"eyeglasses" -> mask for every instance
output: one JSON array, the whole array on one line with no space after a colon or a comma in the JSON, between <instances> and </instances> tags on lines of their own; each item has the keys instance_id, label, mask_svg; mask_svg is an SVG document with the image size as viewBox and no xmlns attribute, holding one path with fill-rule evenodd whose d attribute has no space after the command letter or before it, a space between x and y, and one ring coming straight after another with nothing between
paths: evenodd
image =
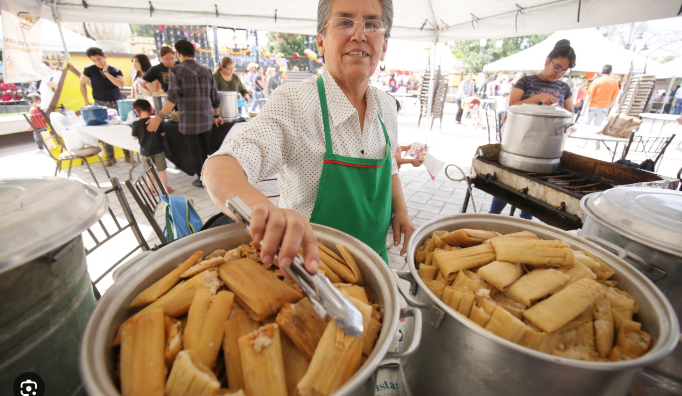
<instances>
[{"instance_id":1,"label":"eyeglasses","mask_svg":"<svg viewBox=\"0 0 682 396\"><path fill-rule=\"evenodd\" d=\"M224 68L225 71L232 71L236 68L232 67L230 68Z\"/></svg>"},{"instance_id":2,"label":"eyeglasses","mask_svg":"<svg viewBox=\"0 0 682 396\"><path fill-rule=\"evenodd\" d=\"M354 34L358 24L362 24L365 36L374 37L379 37L384 36L387 30L386 26L382 21L374 19L363 21L365 22L357 22L351 18L343 17L335 17L323 27L322 31L329 25L331 24L334 32L340 35L349 36Z\"/></svg>"},{"instance_id":3,"label":"eyeglasses","mask_svg":"<svg viewBox=\"0 0 682 396\"><path fill-rule=\"evenodd\" d=\"M558 65L551 59L550 60L554 68L555 72L559 73L564 73L564 74L570 71L570 67L568 68L563 68L562 66Z\"/></svg>"}]
</instances>

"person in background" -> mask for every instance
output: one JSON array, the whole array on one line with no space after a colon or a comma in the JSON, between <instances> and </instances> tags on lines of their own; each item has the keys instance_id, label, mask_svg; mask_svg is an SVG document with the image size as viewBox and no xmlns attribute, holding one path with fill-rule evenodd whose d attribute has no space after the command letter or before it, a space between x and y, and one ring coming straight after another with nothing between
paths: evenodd
<instances>
[{"instance_id":1,"label":"person in background","mask_svg":"<svg viewBox=\"0 0 682 396\"><path fill-rule=\"evenodd\" d=\"M95 104L119 111L117 101L122 98L120 90L125 84L124 78L120 69L114 67L107 64L106 56L100 48L92 47L86 51L86 55L94 64L86 67L81 75L80 84L80 90L86 106L91 104L88 97L87 88L88 83L92 88L92 94ZM107 156L106 166L111 166L116 163L113 146L109 144L102 142ZM125 161L132 163L133 160L128 150L123 150L125 157Z\"/></svg>"},{"instance_id":2,"label":"person in background","mask_svg":"<svg viewBox=\"0 0 682 396\"><path fill-rule=\"evenodd\" d=\"M667 101L664 105L664 109L663 113L666 114L670 114L674 99L678 90L679 90L680 86L676 86L678 87L673 88L672 92L667 96L665 97Z\"/></svg>"},{"instance_id":3,"label":"person in background","mask_svg":"<svg viewBox=\"0 0 682 396\"><path fill-rule=\"evenodd\" d=\"M391 74L389 80L388 84L390 89L390 92L394 93L396 92L398 87L396 79L394 74Z\"/></svg>"},{"instance_id":4,"label":"person in background","mask_svg":"<svg viewBox=\"0 0 682 396\"><path fill-rule=\"evenodd\" d=\"M507 111L509 98L510 93L506 91L502 91L502 95L496 99L495 106L498 118L498 131L502 125Z\"/></svg>"},{"instance_id":5,"label":"person in background","mask_svg":"<svg viewBox=\"0 0 682 396\"><path fill-rule=\"evenodd\" d=\"M168 92L169 86L169 69L175 65L176 65L176 57L174 51L171 47L165 46L159 50L159 57L160 63L151 67L143 76L143 79L147 82L152 84L152 92L157 93L161 91Z\"/></svg>"},{"instance_id":6,"label":"person in background","mask_svg":"<svg viewBox=\"0 0 682 396\"><path fill-rule=\"evenodd\" d=\"M456 102L458 106L458 111L456 117L456 122L460 125L464 109L463 110L462 101L466 98L472 96L476 97L476 87L475 82L473 79L473 73L468 73L465 80L461 81L458 87L457 97Z\"/></svg>"},{"instance_id":7,"label":"person in background","mask_svg":"<svg viewBox=\"0 0 682 396\"><path fill-rule=\"evenodd\" d=\"M40 115L41 99L39 94L35 93L27 94L28 103L29 101L30 107L29 113L31 116ZM28 130L33 132L34 137L37 147L36 153L43 153L44 147L42 137L31 128ZM46 126L44 121L41 117L35 124L37 126L41 128L45 128Z\"/></svg>"},{"instance_id":8,"label":"person in background","mask_svg":"<svg viewBox=\"0 0 682 396\"><path fill-rule=\"evenodd\" d=\"M556 104L571 112L573 111L573 102L571 89L568 84L560 80L576 63L576 55L568 40L559 40L546 58L543 70L536 75L522 76L513 88L509 98L509 106L527 103L545 105L551 105ZM499 215L508 203L494 196L489 213ZM520 217L526 219L532 219L531 214L521 210Z\"/></svg>"},{"instance_id":9,"label":"person in background","mask_svg":"<svg viewBox=\"0 0 682 396\"><path fill-rule=\"evenodd\" d=\"M276 69L273 67L268 67L267 72L268 76L267 79L267 83L268 95L272 94L280 85L280 83L277 78L276 75Z\"/></svg>"},{"instance_id":10,"label":"person in background","mask_svg":"<svg viewBox=\"0 0 682 396\"><path fill-rule=\"evenodd\" d=\"M152 92L152 87L143 77L152 66L148 56L143 54L139 54L132 57L132 62L136 71L133 81L132 87L131 98L137 99L143 96L151 96Z\"/></svg>"},{"instance_id":11,"label":"person in background","mask_svg":"<svg viewBox=\"0 0 682 396\"><path fill-rule=\"evenodd\" d=\"M201 180L201 174L204 162L210 153L209 143L211 130L213 125L218 126L222 125L223 121L219 114L220 108L220 100L213 75L209 69L195 62L195 49L193 44L183 38L175 43L175 47L180 64L172 67L169 71L169 83L168 98L162 109L156 112L156 116L147 121L148 131L153 132L157 131L162 121L173 109L177 103L179 112L179 130L183 135L194 164L197 177L191 184L196 187L203 187Z\"/></svg>"},{"instance_id":12,"label":"person in background","mask_svg":"<svg viewBox=\"0 0 682 396\"><path fill-rule=\"evenodd\" d=\"M391 0L323 0L318 3L317 22L317 44L320 55L324 56L326 67L320 77L300 82L286 84L275 91L260 114L248 123L243 133L228 136L221 150L207 160L204 179L210 196L222 212L232 215L225 205L226 200L238 195L252 209L250 234L254 240L262 240L262 263L269 264L277 251L279 266L288 267L302 246L307 270L315 274L319 261L319 251L310 223L317 223L334 228L360 239L387 261L387 228L393 208L393 242L397 247L402 240L407 241L414 231L403 195L395 157L398 141L397 103L392 96L368 84L379 62L384 58L393 19L393 4ZM278 208L252 185L256 182L277 173L281 192Z\"/></svg>"},{"instance_id":13,"label":"person in background","mask_svg":"<svg viewBox=\"0 0 682 396\"><path fill-rule=\"evenodd\" d=\"M583 78L579 87L574 91L573 102L574 112L577 116L575 122L577 122L580 116L580 113L582 109L584 104L584 100L586 99L589 81L589 79Z\"/></svg>"},{"instance_id":14,"label":"person in background","mask_svg":"<svg viewBox=\"0 0 682 396\"><path fill-rule=\"evenodd\" d=\"M216 85L218 91L228 91L239 92L250 104L251 100L249 93L238 76L234 73L235 67L235 63L230 57L223 57L217 68L213 75Z\"/></svg>"},{"instance_id":15,"label":"person in background","mask_svg":"<svg viewBox=\"0 0 682 396\"><path fill-rule=\"evenodd\" d=\"M132 127L132 139L139 140L140 148L140 153L144 159L150 158L154 165L161 181L164 186L169 193L173 191L172 187L168 186L166 171L166 160L163 140L166 135L161 124L155 133L147 131L147 123L150 117L151 109L150 103L144 99L138 99L133 104L133 108L139 113L139 119L133 122Z\"/></svg>"},{"instance_id":16,"label":"person in background","mask_svg":"<svg viewBox=\"0 0 682 396\"><path fill-rule=\"evenodd\" d=\"M609 108L614 104L619 93L619 85L617 81L610 76L612 71L612 65L603 65L601 77L593 81L589 87L581 115L585 116L586 124L591 125L602 126L607 119Z\"/></svg>"},{"instance_id":17,"label":"person in background","mask_svg":"<svg viewBox=\"0 0 682 396\"><path fill-rule=\"evenodd\" d=\"M246 86L247 88L250 92L252 95L254 92L254 79L256 75L256 71L257 65L256 63L249 63L246 68Z\"/></svg>"},{"instance_id":18,"label":"person in background","mask_svg":"<svg viewBox=\"0 0 682 396\"><path fill-rule=\"evenodd\" d=\"M252 103L251 111L255 111L260 104L259 99L264 99L266 96L266 78L264 70L262 66L258 65L256 67L256 74L254 78L254 97Z\"/></svg>"},{"instance_id":19,"label":"person in background","mask_svg":"<svg viewBox=\"0 0 682 396\"><path fill-rule=\"evenodd\" d=\"M54 92L61 77L61 70L58 66L53 68L53 65L46 61L43 61L44 64L49 67L54 71L54 74L44 78L41 80L39 85L38 90L41 100L42 98L40 107L45 111L50 110L54 111L54 108L50 109L49 108L50 105L54 96Z\"/></svg>"},{"instance_id":20,"label":"person in background","mask_svg":"<svg viewBox=\"0 0 682 396\"><path fill-rule=\"evenodd\" d=\"M682 89L680 89L680 86L677 86L676 92L675 94L674 109L673 114L678 115L682 114Z\"/></svg>"}]
</instances>

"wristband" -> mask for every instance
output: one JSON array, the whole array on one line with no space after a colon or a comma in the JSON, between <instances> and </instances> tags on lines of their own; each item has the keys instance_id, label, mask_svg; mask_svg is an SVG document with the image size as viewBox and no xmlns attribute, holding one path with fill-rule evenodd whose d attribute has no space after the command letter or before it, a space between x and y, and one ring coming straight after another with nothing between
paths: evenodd
<instances>
[{"instance_id":1,"label":"wristband","mask_svg":"<svg viewBox=\"0 0 682 396\"><path fill-rule=\"evenodd\" d=\"M214 115L213 118L216 119L220 117L220 115Z\"/></svg>"}]
</instances>

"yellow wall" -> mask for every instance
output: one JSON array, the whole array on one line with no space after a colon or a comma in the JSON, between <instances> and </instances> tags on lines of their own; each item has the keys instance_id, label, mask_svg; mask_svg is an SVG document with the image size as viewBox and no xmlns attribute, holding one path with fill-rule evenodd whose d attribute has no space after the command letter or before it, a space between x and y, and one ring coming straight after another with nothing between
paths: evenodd
<instances>
[{"instance_id":1,"label":"yellow wall","mask_svg":"<svg viewBox=\"0 0 682 396\"><path fill-rule=\"evenodd\" d=\"M123 54L111 53L106 55L107 61L109 65L119 68L122 72L124 77L126 86L131 86L132 84L130 79L130 75L133 69L133 65L131 60L134 54ZM74 53L70 53L70 62L78 71L82 73L84 68L94 63L82 52L76 52Z\"/></svg>"}]
</instances>

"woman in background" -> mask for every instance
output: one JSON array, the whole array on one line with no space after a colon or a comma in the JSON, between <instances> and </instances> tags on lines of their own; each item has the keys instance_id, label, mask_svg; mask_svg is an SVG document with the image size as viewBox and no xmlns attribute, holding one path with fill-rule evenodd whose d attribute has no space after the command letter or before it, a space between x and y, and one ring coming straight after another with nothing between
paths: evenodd
<instances>
[{"instance_id":1,"label":"woman in background","mask_svg":"<svg viewBox=\"0 0 682 396\"><path fill-rule=\"evenodd\" d=\"M251 97L238 76L234 73L235 67L235 63L230 57L224 57L219 64L217 69L214 74L214 77L218 91L232 91L239 92L250 104L251 100Z\"/></svg>"},{"instance_id":2,"label":"woman in background","mask_svg":"<svg viewBox=\"0 0 682 396\"><path fill-rule=\"evenodd\" d=\"M135 99L140 98L143 96L151 96L151 87L149 83L145 81L142 77L152 66L150 61L147 55L142 54L138 54L132 58L132 62L136 71L135 78L134 76L132 87L131 97Z\"/></svg>"},{"instance_id":3,"label":"woman in background","mask_svg":"<svg viewBox=\"0 0 682 396\"><path fill-rule=\"evenodd\" d=\"M280 82L278 80L276 76L276 71L274 67L268 67L267 72L268 76L267 81L268 94L272 94L274 90L275 90L280 86Z\"/></svg>"}]
</instances>

